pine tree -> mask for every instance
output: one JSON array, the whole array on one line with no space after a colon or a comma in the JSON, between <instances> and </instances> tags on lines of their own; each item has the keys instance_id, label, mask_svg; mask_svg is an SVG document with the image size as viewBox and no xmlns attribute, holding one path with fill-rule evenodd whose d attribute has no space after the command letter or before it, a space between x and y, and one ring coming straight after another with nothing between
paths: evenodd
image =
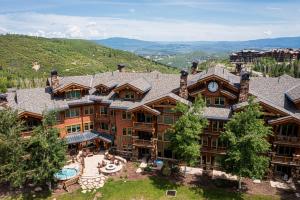
<instances>
[{"instance_id":1,"label":"pine tree","mask_svg":"<svg viewBox=\"0 0 300 200\"><path fill-rule=\"evenodd\" d=\"M222 140L228 143L227 152L225 156L221 158L221 165L223 169L227 172L238 176L239 180L239 189L241 189L241 185L242 177L257 178L262 178L267 170L269 163L269 158L265 154L269 151L270 145L266 139L271 132L270 127L266 126L264 120L260 117L262 116L260 104L254 102L254 98L249 98L248 104L244 110L240 112L235 113L232 118L225 126L225 131L221 135Z\"/></svg>"},{"instance_id":2,"label":"pine tree","mask_svg":"<svg viewBox=\"0 0 300 200\"><path fill-rule=\"evenodd\" d=\"M28 169L31 173L30 174L30 179L34 182L38 184L43 184L51 182L53 179L53 175L57 172L64 166L66 159L66 149L67 149L65 141L59 138L59 130L53 126L55 125L56 121L56 112L52 111L43 115L42 124L34 129L32 137L30 139L28 146L28 151L30 154L30 159L28 163Z\"/></svg>"},{"instance_id":3,"label":"pine tree","mask_svg":"<svg viewBox=\"0 0 300 200\"><path fill-rule=\"evenodd\" d=\"M13 111L9 109L5 109L0 111L0 167L0 182L8 182L13 187L19 187L23 185L26 179L25 164L24 158L26 157L25 144L21 137L21 132L23 129L23 123L19 120L17 112Z\"/></svg>"}]
</instances>

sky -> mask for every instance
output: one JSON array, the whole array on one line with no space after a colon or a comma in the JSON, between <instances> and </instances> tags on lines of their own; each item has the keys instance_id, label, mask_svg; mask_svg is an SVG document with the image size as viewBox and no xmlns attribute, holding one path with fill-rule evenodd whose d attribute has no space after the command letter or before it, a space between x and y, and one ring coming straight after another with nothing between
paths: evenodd
<instances>
[{"instance_id":1,"label":"sky","mask_svg":"<svg viewBox=\"0 0 300 200\"><path fill-rule=\"evenodd\" d=\"M39 0L0 0L0 34L12 33L30 35L53 38L63 38L102 39L113 37L124 37L152 41L212 41L245 40L264 38L287 37L300 36L300 0L40 0Z\"/></svg>"}]
</instances>

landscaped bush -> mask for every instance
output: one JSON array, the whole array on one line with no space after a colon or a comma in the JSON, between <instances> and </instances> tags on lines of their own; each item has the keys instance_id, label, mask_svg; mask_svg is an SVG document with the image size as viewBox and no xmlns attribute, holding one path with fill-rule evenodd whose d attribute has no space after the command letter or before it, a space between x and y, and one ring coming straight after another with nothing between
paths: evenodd
<instances>
[{"instance_id":1,"label":"landscaped bush","mask_svg":"<svg viewBox=\"0 0 300 200\"><path fill-rule=\"evenodd\" d=\"M165 163L162 168L161 171L163 176L170 176L171 174L171 169L168 163Z\"/></svg>"}]
</instances>

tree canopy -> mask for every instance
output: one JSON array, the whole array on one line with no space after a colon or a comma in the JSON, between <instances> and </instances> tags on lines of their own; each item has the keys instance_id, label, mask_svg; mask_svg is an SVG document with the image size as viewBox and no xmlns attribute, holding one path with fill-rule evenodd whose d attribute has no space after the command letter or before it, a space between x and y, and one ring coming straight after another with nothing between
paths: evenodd
<instances>
[{"instance_id":1,"label":"tree canopy","mask_svg":"<svg viewBox=\"0 0 300 200\"><path fill-rule=\"evenodd\" d=\"M176 154L177 158L185 162L186 164L191 165L195 164L199 160L200 152L200 137L204 128L207 126L208 122L203 116L203 110L205 106L204 100L200 96L196 98L194 103L190 106L186 105L182 103L178 103L175 109L175 111L182 114L176 122L171 129L168 130L170 137L171 147L172 151Z\"/></svg>"},{"instance_id":2,"label":"tree canopy","mask_svg":"<svg viewBox=\"0 0 300 200\"><path fill-rule=\"evenodd\" d=\"M28 144L27 149L31 157L28 163L28 169L31 171L30 175L30 179L35 182L41 184L52 181L54 173L58 171L64 166L66 159L66 145L65 141L59 138L59 130L53 127L56 122L56 112L52 111L43 115L42 124L34 129L32 136Z\"/></svg>"},{"instance_id":3,"label":"tree canopy","mask_svg":"<svg viewBox=\"0 0 300 200\"><path fill-rule=\"evenodd\" d=\"M31 181L42 185L53 180L53 174L60 170L65 163L66 147L65 141L60 139L58 129L54 128L56 114L54 111L44 114L42 124L34 129L31 137L26 139L21 137L21 132L25 129L24 124L19 118L17 112L9 109L0 110L0 182L5 182L10 183L12 187L18 187L23 186L26 181Z\"/></svg>"},{"instance_id":4,"label":"tree canopy","mask_svg":"<svg viewBox=\"0 0 300 200\"><path fill-rule=\"evenodd\" d=\"M266 139L271 132L270 127L266 126L262 116L261 108L259 104L254 101L254 98L249 98L248 104L243 111L236 112L231 119L225 126L225 131L221 135L222 140L228 143L227 153L221 160L221 165L223 169L227 172L239 176L239 188L241 188L241 177L258 178L262 178L266 171L268 167L269 163L269 158L265 154L269 151L270 145Z\"/></svg>"}]
</instances>

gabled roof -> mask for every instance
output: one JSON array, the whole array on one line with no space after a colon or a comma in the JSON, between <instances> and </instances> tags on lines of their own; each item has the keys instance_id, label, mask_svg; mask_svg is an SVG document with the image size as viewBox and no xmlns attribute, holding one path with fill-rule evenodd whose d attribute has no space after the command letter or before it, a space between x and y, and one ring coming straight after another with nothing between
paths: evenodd
<instances>
[{"instance_id":1,"label":"gabled roof","mask_svg":"<svg viewBox=\"0 0 300 200\"><path fill-rule=\"evenodd\" d=\"M134 90L143 94L150 90L152 86L151 85L145 78L142 77L135 80L133 80L129 82L125 82L118 85L114 90L116 92L128 87L132 88Z\"/></svg>"},{"instance_id":2,"label":"gabled roof","mask_svg":"<svg viewBox=\"0 0 300 200\"><path fill-rule=\"evenodd\" d=\"M288 98L295 103L296 103L300 102L300 85L297 85L295 86L289 90L285 93Z\"/></svg>"},{"instance_id":3,"label":"gabled roof","mask_svg":"<svg viewBox=\"0 0 300 200\"><path fill-rule=\"evenodd\" d=\"M240 77L229 72L226 68L218 66L213 67L209 68L208 69L197 74L188 82L188 86L194 85L195 84L200 81L202 81L214 76L218 77L223 80L236 87L238 87L240 82Z\"/></svg>"},{"instance_id":4,"label":"gabled roof","mask_svg":"<svg viewBox=\"0 0 300 200\"><path fill-rule=\"evenodd\" d=\"M61 90L62 90L67 87L72 85L76 85L80 87L87 88L87 89L91 88L93 79L93 76L89 75L85 75L87 76L72 76L62 77L58 77L59 82L59 86L56 88L55 88L54 92ZM51 78L49 78L48 81L50 84L51 87Z\"/></svg>"}]
</instances>

